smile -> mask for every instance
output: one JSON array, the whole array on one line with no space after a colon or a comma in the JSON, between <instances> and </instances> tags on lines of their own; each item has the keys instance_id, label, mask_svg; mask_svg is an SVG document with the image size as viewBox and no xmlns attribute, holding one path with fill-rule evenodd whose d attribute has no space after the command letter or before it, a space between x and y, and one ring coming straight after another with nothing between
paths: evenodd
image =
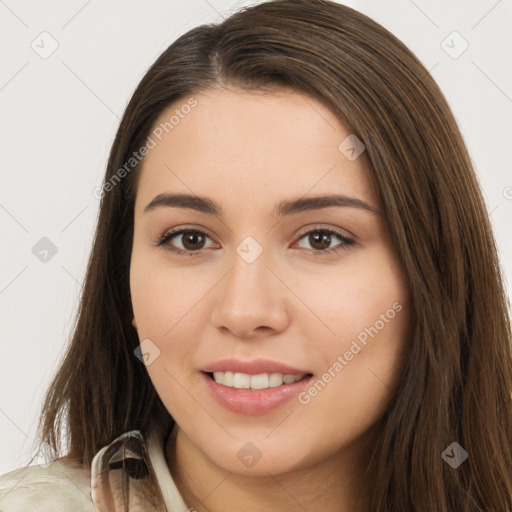
<instances>
[{"instance_id":1,"label":"smile","mask_svg":"<svg viewBox=\"0 0 512 512\"><path fill-rule=\"evenodd\" d=\"M296 375L275 373L250 375L238 372L219 372L210 373L200 372L202 380L208 392L215 402L228 411L239 414L254 416L267 414L291 401L296 404L300 403L295 398L306 389L313 377L311 373Z\"/></svg>"},{"instance_id":2,"label":"smile","mask_svg":"<svg viewBox=\"0 0 512 512\"><path fill-rule=\"evenodd\" d=\"M301 380L308 374L295 375L278 373L263 373L255 375L250 375L245 373L228 371L216 371L210 374L216 383L228 387L239 389L262 390L277 387L288 384L292 384Z\"/></svg>"}]
</instances>

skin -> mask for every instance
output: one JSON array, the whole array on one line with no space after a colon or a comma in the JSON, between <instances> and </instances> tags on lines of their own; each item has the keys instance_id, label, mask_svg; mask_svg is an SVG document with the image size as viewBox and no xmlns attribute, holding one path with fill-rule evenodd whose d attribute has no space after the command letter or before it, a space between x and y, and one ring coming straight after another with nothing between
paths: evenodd
<instances>
[{"instance_id":1,"label":"skin","mask_svg":"<svg viewBox=\"0 0 512 512\"><path fill-rule=\"evenodd\" d=\"M135 328L141 341L149 337L161 352L147 368L156 390L177 424L166 450L167 463L187 505L200 511L224 511L234 502L241 511L274 510L368 511L372 483L361 479L377 423L383 415L398 385L410 331L409 295L362 157L350 162L337 148L350 133L329 110L312 98L287 89L264 93L222 88L193 95L199 103L146 156L137 189L130 279ZM261 357L308 369L316 378L322 376L365 328L372 326L397 301L402 309L305 405L294 399L267 414L250 416L226 410L209 395L198 370L204 365L228 357L249 360ZM361 199L378 212L352 207L331 207L278 218L271 213L279 201L334 193ZM224 208L222 217L185 209L162 207L144 213L145 206L161 193L190 193L210 198ZM181 226L205 231L207 237L195 242L180 234L167 242L167 247L200 252L194 256L176 255L155 243L162 234ZM235 248L248 236L252 236L264 250L252 264L241 258ZM335 236L324 245L304 233L320 228L337 229L355 241L348 246ZM261 452L261 459L249 469L236 455L250 441ZM156 124L166 121L187 99L164 110ZM325 247L341 250L322 256Z\"/></svg>"}]
</instances>

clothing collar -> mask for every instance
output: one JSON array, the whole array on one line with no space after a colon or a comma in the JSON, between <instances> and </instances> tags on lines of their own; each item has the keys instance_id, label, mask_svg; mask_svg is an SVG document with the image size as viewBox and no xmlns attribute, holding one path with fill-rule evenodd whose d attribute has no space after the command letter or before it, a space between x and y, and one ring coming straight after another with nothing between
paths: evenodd
<instances>
[{"instance_id":1,"label":"clothing collar","mask_svg":"<svg viewBox=\"0 0 512 512\"><path fill-rule=\"evenodd\" d=\"M189 510L185 504L172 478L165 459L164 448L168 437L158 430L151 431L145 440L140 430L133 430L124 433L102 448L95 454L91 466L91 495L93 503L99 512L139 512L151 510L158 512L185 512Z\"/></svg>"}]
</instances>

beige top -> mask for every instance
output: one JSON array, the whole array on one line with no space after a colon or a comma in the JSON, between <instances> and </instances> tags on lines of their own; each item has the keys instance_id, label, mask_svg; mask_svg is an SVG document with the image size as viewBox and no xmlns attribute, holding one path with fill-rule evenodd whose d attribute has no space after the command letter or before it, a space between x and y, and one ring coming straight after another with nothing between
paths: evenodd
<instances>
[{"instance_id":1,"label":"beige top","mask_svg":"<svg viewBox=\"0 0 512 512\"><path fill-rule=\"evenodd\" d=\"M0 512L6 512L83 512L188 512L194 510L187 508L172 478L165 459L164 450L166 439L154 432L145 441L140 432L135 430L123 434L98 451L95 455L90 468L86 468L61 460L56 460L50 463L28 466L13 471L0 476Z\"/></svg>"}]
</instances>

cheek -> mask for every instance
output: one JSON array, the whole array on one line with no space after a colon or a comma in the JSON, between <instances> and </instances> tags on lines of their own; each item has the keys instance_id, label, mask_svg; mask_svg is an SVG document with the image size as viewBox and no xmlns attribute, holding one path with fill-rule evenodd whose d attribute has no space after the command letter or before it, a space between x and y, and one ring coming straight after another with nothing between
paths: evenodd
<instances>
[{"instance_id":1,"label":"cheek","mask_svg":"<svg viewBox=\"0 0 512 512\"><path fill-rule=\"evenodd\" d=\"M351 342L356 338L363 343L374 338L378 333L382 341L393 331L391 338L395 338L406 325L408 294L407 286L399 272L395 260L386 248L382 247L378 250L358 253L345 260L344 264L335 269L329 269L329 274L319 279L316 275L302 281L302 290L298 293L306 299L308 305L323 325L322 329L325 333L322 337L329 354L350 349ZM308 339L316 339L313 334L309 332Z\"/></svg>"},{"instance_id":2,"label":"cheek","mask_svg":"<svg viewBox=\"0 0 512 512\"><path fill-rule=\"evenodd\" d=\"M367 330L360 328L361 320L343 316L345 323L339 322L339 335L334 343L326 343L322 357L322 368L316 378L301 397L302 410L300 414L302 426L307 431L322 431L314 451L327 454L356 439L373 426L384 414L397 390L401 375L409 338L409 307L406 298L402 297L400 312L393 309L394 317L386 323L374 325L378 316L362 307L361 316L368 318L368 322L362 320L362 325L366 325ZM378 313L387 311L388 301L384 301L384 309L377 309ZM360 333L364 335L357 338Z\"/></svg>"},{"instance_id":3,"label":"cheek","mask_svg":"<svg viewBox=\"0 0 512 512\"><path fill-rule=\"evenodd\" d=\"M154 264L141 258L133 258L130 272L130 287L133 310L137 322L139 337L155 338L165 343L175 337L177 332L185 333L193 328L193 311L194 306L208 290L207 284L191 283L187 273L160 263Z\"/></svg>"},{"instance_id":4,"label":"cheek","mask_svg":"<svg viewBox=\"0 0 512 512\"><path fill-rule=\"evenodd\" d=\"M373 259L374 265L363 258L351 267L351 272L339 272L329 284L329 288L322 301L318 300L316 307L322 314L322 318L332 331L321 338L322 344L315 347L319 363L319 378L304 397L304 402L310 400L310 406L328 410L341 422L369 422L381 415L392 396L401 375L402 367L410 336L411 314L407 287L389 253L384 251ZM311 331L307 337L313 340Z\"/></svg>"},{"instance_id":5,"label":"cheek","mask_svg":"<svg viewBox=\"0 0 512 512\"><path fill-rule=\"evenodd\" d=\"M150 349L158 354L146 368L156 390L170 412L187 405L191 398L184 390L192 378L198 378L195 370L194 355L197 351L200 338L198 331L206 319L199 320L197 316L198 308L194 310L194 305L198 303L208 290L208 283L191 286L189 279L184 272L134 255L130 270L130 285L133 310L137 323L137 330L140 341L151 339Z\"/></svg>"}]
</instances>

